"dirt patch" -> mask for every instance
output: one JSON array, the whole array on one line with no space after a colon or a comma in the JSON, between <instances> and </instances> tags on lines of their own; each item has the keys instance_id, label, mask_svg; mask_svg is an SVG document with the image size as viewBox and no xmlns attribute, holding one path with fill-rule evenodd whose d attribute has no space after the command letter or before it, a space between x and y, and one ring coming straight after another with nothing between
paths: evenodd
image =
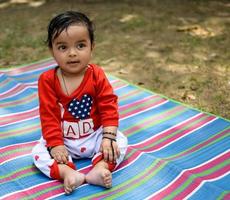
<instances>
[{"instance_id":1,"label":"dirt patch","mask_svg":"<svg viewBox=\"0 0 230 200\"><path fill-rule=\"evenodd\" d=\"M13 66L27 63L50 57L49 52L44 44L46 36L46 27L50 18L61 11L72 9L85 12L93 19L96 25L96 48L94 52L93 61L103 66L107 72L153 91L200 109L223 117L230 118L230 55L229 51L230 41L229 35L230 29L230 5L227 0L213 1L209 0L203 1L161 0L145 0L141 1L133 0L114 1L92 0L70 0L66 1L56 0L38 1L28 0L20 1L4 1L0 2L1 30L0 37L1 41L0 52L0 66Z\"/></svg>"}]
</instances>

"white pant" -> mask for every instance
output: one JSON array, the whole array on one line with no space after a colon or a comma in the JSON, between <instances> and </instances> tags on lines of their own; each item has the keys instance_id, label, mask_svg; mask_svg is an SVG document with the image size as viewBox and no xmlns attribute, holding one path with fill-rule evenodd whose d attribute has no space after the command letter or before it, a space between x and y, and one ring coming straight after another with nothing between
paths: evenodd
<instances>
[{"instance_id":1,"label":"white pant","mask_svg":"<svg viewBox=\"0 0 230 200\"><path fill-rule=\"evenodd\" d=\"M66 147L69 153L69 162L72 162L72 157L73 159L88 158L94 158L91 160L95 160L95 159L102 154L99 151L102 139L102 133L103 129L99 127L99 129L90 135L90 136L82 138L76 140L68 139L64 138L64 144ZM42 136L38 144L33 148L32 153L34 163L38 169L39 169L47 176L51 178L51 169L50 167L54 164L55 160L51 157L47 149L46 145L46 141L45 141ZM116 138L118 146L120 150L120 156L117 160L116 163L117 163L115 168L122 162L125 156L128 144L127 138L119 131L117 131L117 138Z\"/></svg>"}]
</instances>

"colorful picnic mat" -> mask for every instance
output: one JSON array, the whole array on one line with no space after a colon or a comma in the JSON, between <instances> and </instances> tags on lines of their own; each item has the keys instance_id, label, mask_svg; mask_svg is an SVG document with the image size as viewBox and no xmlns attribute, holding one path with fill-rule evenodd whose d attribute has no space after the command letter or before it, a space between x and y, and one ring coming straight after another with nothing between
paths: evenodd
<instances>
[{"instance_id":1,"label":"colorful picnic mat","mask_svg":"<svg viewBox=\"0 0 230 200\"><path fill-rule=\"evenodd\" d=\"M230 121L186 106L160 95L145 90L112 76L108 76L116 93L119 97L120 129L128 138L129 146L125 160L122 164L113 174L113 187L109 190L102 187L84 184L67 197L63 192L63 186L61 182L47 178L32 164L31 149L35 145L41 134L38 109L37 84L38 76L44 71L57 65L50 59L32 64L6 70L0 70L0 199L16 200L21 199L122 199L136 200L151 199L157 200L166 199L230 199ZM77 168L86 173L91 167L90 160L86 159L76 162Z\"/></svg>"}]
</instances>

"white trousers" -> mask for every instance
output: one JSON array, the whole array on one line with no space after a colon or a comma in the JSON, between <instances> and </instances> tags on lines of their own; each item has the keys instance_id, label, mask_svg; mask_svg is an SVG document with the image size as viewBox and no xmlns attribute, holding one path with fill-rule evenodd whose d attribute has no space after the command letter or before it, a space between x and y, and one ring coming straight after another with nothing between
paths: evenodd
<instances>
[{"instance_id":1,"label":"white trousers","mask_svg":"<svg viewBox=\"0 0 230 200\"><path fill-rule=\"evenodd\" d=\"M101 152L99 152L101 143L102 141L102 134L103 130L104 129L100 128L98 130L93 133L89 136L82 138L74 140L72 139L68 139L64 138L64 144L66 147L68 151L69 155L69 162L73 162L72 159L91 158L92 158L92 161L97 159L98 156L101 156ZM55 161L50 155L47 149L46 145L46 141L45 141L42 136L38 144L33 148L32 153L34 163L38 169L42 172L47 176L51 178L51 167L54 163ZM116 161L116 168L123 160L124 159L128 144L127 138L119 131L117 131L117 138L116 138L118 146L120 150L120 156Z\"/></svg>"}]
</instances>

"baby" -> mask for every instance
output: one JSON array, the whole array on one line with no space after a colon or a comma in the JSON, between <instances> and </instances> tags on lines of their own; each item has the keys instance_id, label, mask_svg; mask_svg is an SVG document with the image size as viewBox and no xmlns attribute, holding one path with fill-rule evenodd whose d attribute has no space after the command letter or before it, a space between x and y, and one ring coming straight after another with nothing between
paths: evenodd
<instances>
[{"instance_id":1,"label":"baby","mask_svg":"<svg viewBox=\"0 0 230 200\"><path fill-rule=\"evenodd\" d=\"M48 27L48 32L47 43L51 53L57 63L56 67L45 72L40 77L38 83L39 106L42 134L38 144L33 149L32 154L35 165L46 175L51 178L64 181L64 190L66 194L70 193L76 188L85 182L90 184L99 185L108 188L112 187L112 171L123 161L127 148L127 139L121 132L117 130L119 118L117 97L114 93L111 85L101 67L89 63L94 47L94 28L92 23L88 17L83 13L72 11L68 11L58 15L52 19ZM92 158L92 169L86 175L76 170L73 160L82 158Z\"/></svg>"}]
</instances>

